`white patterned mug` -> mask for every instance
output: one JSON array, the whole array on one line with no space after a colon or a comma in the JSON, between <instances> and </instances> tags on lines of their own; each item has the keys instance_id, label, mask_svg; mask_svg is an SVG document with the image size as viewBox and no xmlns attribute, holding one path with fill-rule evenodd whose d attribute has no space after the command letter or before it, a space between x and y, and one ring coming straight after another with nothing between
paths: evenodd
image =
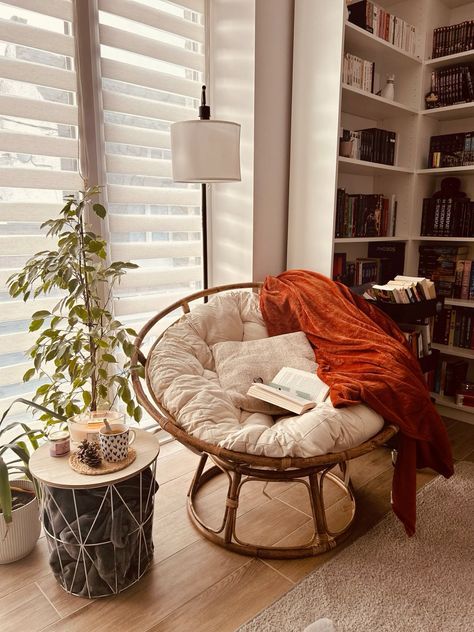
<instances>
[{"instance_id":1,"label":"white patterned mug","mask_svg":"<svg viewBox=\"0 0 474 632\"><path fill-rule=\"evenodd\" d=\"M111 432L109 432L106 426L102 426L99 431L99 438L102 454L104 459L109 462L118 462L127 458L129 447L135 439L135 432L123 424L110 424Z\"/></svg>"}]
</instances>

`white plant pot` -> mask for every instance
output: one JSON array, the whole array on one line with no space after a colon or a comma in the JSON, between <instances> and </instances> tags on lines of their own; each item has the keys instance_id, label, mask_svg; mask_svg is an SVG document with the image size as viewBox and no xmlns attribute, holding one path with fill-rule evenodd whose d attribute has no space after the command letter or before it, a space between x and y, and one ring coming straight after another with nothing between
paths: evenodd
<instances>
[{"instance_id":1,"label":"white plant pot","mask_svg":"<svg viewBox=\"0 0 474 632\"><path fill-rule=\"evenodd\" d=\"M41 529L41 525L39 517L39 510L37 498L35 497L25 505L16 509L12 513L12 521L9 525L8 530L2 514L0 514L0 564L6 564L21 559L30 553L34 547L39 537ZM28 480L15 480L15 486L30 490L34 490L33 484Z\"/></svg>"}]
</instances>

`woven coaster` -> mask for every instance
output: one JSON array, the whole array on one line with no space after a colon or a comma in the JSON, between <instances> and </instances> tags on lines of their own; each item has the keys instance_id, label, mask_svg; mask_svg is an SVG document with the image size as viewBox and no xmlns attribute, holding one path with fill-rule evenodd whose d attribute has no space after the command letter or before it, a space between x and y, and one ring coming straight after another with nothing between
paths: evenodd
<instances>
[{"instance_id":1,"label":"woven coaster","mask_svg":"<svg viewBox=\"0 0 474 632\"><path fill-rule=\"evenodd\" d=\"M109 462L104 460L103 459L99 467L92 467L80 461L77 457L77 451L72 453L69 458L69 463L72 469L81 474L90 475L102 475L122 470L129 466L136 458L136 450L130 447L126 459L116 462Z\"/></svg>"}]
</instances>

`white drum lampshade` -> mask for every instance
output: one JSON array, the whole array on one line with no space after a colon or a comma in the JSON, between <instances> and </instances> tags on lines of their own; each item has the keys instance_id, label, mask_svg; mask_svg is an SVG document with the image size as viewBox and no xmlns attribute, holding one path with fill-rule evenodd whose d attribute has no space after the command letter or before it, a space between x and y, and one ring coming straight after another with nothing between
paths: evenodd
<instances>
[{"instance_id":1,"label":"white drum lampshade","mask_svg":"<svg viewBox=\"0 0 474 632\"><path fill-rule=\"evenodd\" d=\"M240 124L224 121L195 119L197 120L180 121L171 125L172 174L175 182L191 182L204 183L241 181L240 164Z\"/></svg>"}]
</instances>

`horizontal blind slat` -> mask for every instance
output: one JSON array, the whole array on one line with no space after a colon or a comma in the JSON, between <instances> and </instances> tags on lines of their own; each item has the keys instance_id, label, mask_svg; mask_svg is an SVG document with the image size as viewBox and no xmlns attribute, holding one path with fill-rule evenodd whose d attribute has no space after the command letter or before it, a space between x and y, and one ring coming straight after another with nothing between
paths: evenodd
<instances>
[{"instance_id":1,"label":"horizontal blind slat","mask_svg":"<svg viewBox=\"0 0 474 632\"><path fill-rule=\"evenodd\" d=\"M106 154L106 168L109 173L114 173L144 175L159 176L171 179L172 173L170 160L152 159L112 154Z\"/></svg>"},{"instance_id":2,"label":"horizontal blind slat","mask_svg":"<svg viewBox=\"0 0 474 632\"><path fill-rule=\"evenodd\" d=\"M193 98L199 98L200 92L200 84L190 80L154 70L146 68L141 68L135 65L105 58L101 59L101 67L102 77L146 87L183 96L187 96Z\"/></svg>"},{"instance_id":3,"label":"horizontal blind slat","mask_svg":"<svg viewBox=\"0 0 474 632\"><path fill-rule=\"evenodd\" d=\"M72 4L71 0L6 0L8 4L54 17L68 21L72 21Z\"/></svg>"},{"instance_id":4,"label":"horizontal blind slat","mask_svg":"<svg viewBox=\"0 0 474 632\"><path fill-rule=\"evenodd\" d=\"M23 61L12 58L0 57L0 77L6 79L19 80L37 85L45 86L73 92L76 90L76 74L72 71L27 61Z\"/></svg>"},{"instance_id":5,"label":"horizontal blind slat","mask_svg":"<svg viewBox=\"0 0 474 632\"><path fill-rule=\"evenodd\" d=\"M17 239L12 239L12 235L0 235L0 253L3 255L30 255L36 252L55 248L56 244L56 241L43 235L22 235Z\"/></svg>"},{"instance_id":6,"label":"horizontal blind slat","mask_svg":"<svg viewBox=\"0 0 474 632\"><path fill-rule=\"evenodd\" d=\"M50 189L64 191L80 189L84 183L78 173L69 171L57 171L41 169L35 169L8 167L4 167L0 172L0 186L5 187L25 188Z\"/></svg>"},{"instance_id":7,"label":"horizontal blind slat","mask_svg":"<svg viewBox=\"0 0 474 632\"><path fill-rule=\"evenodd\" d=\"M77 125L78 117L78 112L76 106L50 102L39 100L12 96L0 95L0 114L14 117L18 117L50 122L57 124L61 124Z\"/></svg>"},{"instance_id":8,"label":"horizontal blind slat","mask_svg":"<svg viewBox=\"0 0 474 632\"><path fill-rule=\"evenodd\" d=\"M117 233L134 231L132 232L162 232L170 231L189 232L187 231L197 232L201 230L201 217L196 215L145 215L113 214L109 214L110 231Z\"/></svg>"},{"instance_id":9,"label":"horizontal blind slat","mask_svg":"<svg viewBox=\"0 0 474 632\"><path fill-rule=\"evenodd\" d=\"M99 27L100 39L101 43L109 46L180 66L202 72L204 71L204 58L202 54L189 51L183 48L163 43L151 38L138 35L113 27L102 24Z\"/></svg>"},{"instance_id":10,"label":"horizontal blind slat","mask_svg":"<svg viewBox=\"0 0 474 632\"><path fill-rule=\"evenodd\" d=\"M0 130L0 150L15 153L20 153L68 158L78 158L78 141L73 139L33 134L18 133L10 131L4 131Z\"/></svg>"},{"instance_id":11,"label":"horizontal blind slat","mask_svg":"<svg viewBox=\"0 0 474 632\"><path fill-rule=\"evenodd\" d=\"M121 290L128 289L140 289L146 287L156 287L173 283L196 282L202 280L202 268L199 266L185 266L173 268L140 268L136 270L130 270L122 278L120 285Z\"/></svg>"},{"instance_id":12,"label":"horizontal blind slat","mask_svg":"<svg viewBox=\"0 0 474 632\"><path fill-rule=\"evenodd\" d=\"M115 93L108 90L103 90L103 101L104 109L117 112L165 121L178 121L187 119L196 118L194 110L157 101L150 99L145 99L119 93Z\"/></svg>"},{"instance_id":13,"label":"horizontal blind slat","mask_svg":"<svg viewBox=\"0 0 474 632\"><path fill-rule=\"evenodd\" d=\"M2 322L7 322L19 320L29 320L34 312L41 310L51 310L56 305L59 300L58 298L52 298L46 298L30 300L25 303L22 301L9 301L1 303Z\"/></svg>"},{"instance_id":14,"label":"horizontal blind slat","mask_svg":"<svg viewBox=\"0 0 474 632\"><path fill-rule=\"evenodd\" d=\"M202 252L202 245L200 241L158 241L154 242L128 242L112 244L111 250L113 259L126 260L135 260L157 258L184 257L192 257L201 256Z\"/></svg>"},{"instance_id":15,"label":"horizontal blind slat","mask_svg":"<svg viewBox=\"0 0 474 632\"><path fill-rule=\"evenodd\" d=\"M99 10L151 26L164 31L168 32L202 43L204 42L204 30L202 26L196 23L177 17L153 7L131 0L122 0L118 3L117 0L99 0Z\"/></svg>"},{"instance_id":16,"label":"horizontal blind slat","mask_svg":"<svg viewBox=\"0 0 474 632\"><path fill-rule=\"evenodd\" d=\"M195 12L203 14L205 9L204 0L172 0L172 4L182 6L191 10Z\"/></svg>"},{"instance_id":17,"label":"horizontal blind slat","mask_svg":"<svg viewBox=\"0 0 474 632\"><path fill-rule=\"evenodd\" d=\"M10 385L18 384L23 382L22 378L25 372L32 366L30 361L24 363L7 366L0 367L0 382L3 386Z\"/></svg>"},{"instance_id":18,"label":"horizontal blind slat","mask_svg":"<svg viewBox=\"0 0 474 632\"><path fill-rule=\"evenodd\" d=\"M163 205L186 206L200 206L200 189L186 189L149 187L116 185L108 185L108 199L109 203L133 204L152 204Z\"/></svg>"},{"instance_id":19,"label":"horizontal blind slat","mask_svg":"<svg viewBox=\"0 0 474 632\"><path fill-rule=\"evenodd\" d=\"M13 333L4 335L0 335L0 349L3 354L24 352L33 345L37 337L38 332L34 332L24 331L26 332Z\"/></svg>"},{"instance_id":20,"label":"horizontal blind slat","mask_svg":"<svg viewBox=\"0 0 474 632\"><path fill-rule=\"evenodd\" d=\"M71 57L74 57L74 42L73 37L52 31L31 26L13 21L0 19L0 39L4 41L28 47L35 48Z\"/></svg>"},{"instance_id":21,"label":"horizontal blind slat","mask_svg":"<svg viewBox=\"0 0 474 632\"><path fill-rule=\"evenodd\" d=\"M0 202L0 217L3 221L12 222L43 222L51 218L57 217L60 209L62 208L62 204L58 202L57 204L51 203L41 203L26 201L24 202Z\"/></svg>"},{"instance_id":22,"label":"horizontal blind slat","mask_svg":"<svg viewBox=\"0 0 474 632\"><path fill-rule=\"evenodd\" d=\"M105 142L110 142L149 147L166 149L170 148L170 134L167 132L163 132L130 126L106 123L104 126Z\"/></svg>"},{"instance_id":23,"label":"horizontal blind slat","mask_svg":"<svg viewBox=\"0 0 474 632\"><path fill-rule=\"evenodd\" d=\"M117 316L121 316L147 312L151 312L155 313L181 299L189 292L186 288L180 290L158 294L142 295L138 297L122 298L118 298L114 300L114 312Z\"/></svg>"},{"instance_id":24,"label":"horizontal blind slat","mask_svg":"<svg viewBox=\"0 0 474 632\"><path fill-rule=\"evenodd\" d=\"M17 394L9 397L0 399L0 411L4 411L10 407L13 403L20 395ZM26 411L26 406L21 403L17 403L11 413L12 414L18 414L22 411ZM34 388L33 390L21 394L21 398L27 399L31 401L34 394Z\"/></svg>"}]
</instances>

